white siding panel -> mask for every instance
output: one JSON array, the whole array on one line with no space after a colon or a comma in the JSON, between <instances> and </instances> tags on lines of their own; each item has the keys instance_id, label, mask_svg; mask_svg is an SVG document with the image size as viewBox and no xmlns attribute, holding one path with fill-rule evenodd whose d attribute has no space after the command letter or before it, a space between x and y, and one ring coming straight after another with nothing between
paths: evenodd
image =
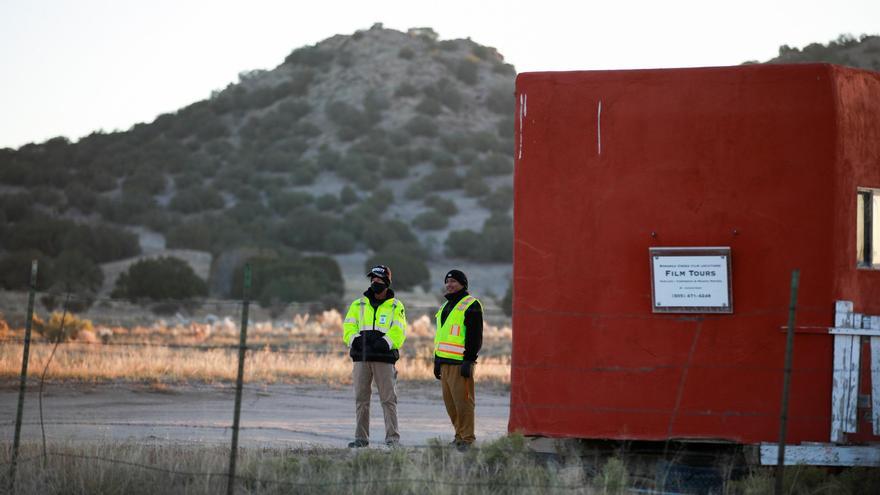
<instances>
[{"instance_id":1,"label":"white siding panel","mask_svg":"<svg viewBox=\"0 0 880 495\"><path fill-rule=\"evenodd\" d=\"M857 424L858 375L860 351L860 336L834 335L834 360L831 414L831 442L841 443L845 441L844 433L856 433Z\"/></svg>"}]
</instances>

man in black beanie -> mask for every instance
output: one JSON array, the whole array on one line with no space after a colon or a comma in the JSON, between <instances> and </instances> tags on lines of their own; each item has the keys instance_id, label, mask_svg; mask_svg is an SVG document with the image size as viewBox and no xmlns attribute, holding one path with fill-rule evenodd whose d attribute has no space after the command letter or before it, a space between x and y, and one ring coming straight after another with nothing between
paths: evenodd
<instances>
[{"instance_id":1,"label":"man in black beanie","mask_svg":"<svg viewBox=\"0 0 880 495\"><path fill-rule=\"evenodd\" d=\"M453 269L448 272L444 279L446 302L441 306L436 315L436 329L434 349L434 375L440 381L445 405L451 421L455 429L455 439L452 444L459 450L466 450L475 442L474 427L475 396L474 379L475 363L482 344L483 320L481 303L473 296L468 293L468 281L466 276L461 270Z\"/></svg>"}]
</instances>

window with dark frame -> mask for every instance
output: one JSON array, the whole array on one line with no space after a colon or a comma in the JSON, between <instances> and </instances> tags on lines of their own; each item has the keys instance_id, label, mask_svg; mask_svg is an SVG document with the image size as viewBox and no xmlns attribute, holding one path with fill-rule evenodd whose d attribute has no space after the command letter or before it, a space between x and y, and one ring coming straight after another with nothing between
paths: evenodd
<instances>
[{"instance_id":1,"label":"window with dark frame","mask_svg":"<svg viewBox=\"0 0 880 495\"><path fill-rule=\"evenodd\" d=\"M857 192L857 240L856 244L857 264L858 268L865 268L880 269L880 189L859 188Z\"/></svg>"}]
</instances>

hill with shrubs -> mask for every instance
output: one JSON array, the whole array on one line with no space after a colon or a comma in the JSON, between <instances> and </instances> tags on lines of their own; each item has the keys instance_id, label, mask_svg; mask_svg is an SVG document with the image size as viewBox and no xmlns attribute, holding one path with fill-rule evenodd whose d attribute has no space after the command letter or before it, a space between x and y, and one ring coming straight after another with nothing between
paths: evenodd
<instances>
[{"instance_id":1,"label":"hill with shrubs","mask_svg":"<svg viewBox=\"0 0 880 495\"><path fill-rule=\"evenodd\" d=\"M369 29L338 36L294 50L275 69L243 72L238 81L198 102L119 132L96 132L74 143L63 137L0 152L0 284L4 289L22 289L27 283L29 259L41 259L41 289L110 294L131 299L171 297L175 290L149 291L150 284L171 283L166 272L187 283L187 297L237 297L245 262L254 266L254 297L267 307L291 301L338 302L344 294L361 288L365 267L378 262L394 267L396 290L436 290L443 272L454 265L470 272L493 266L483 277L483 293L510 303L508 284L512 257L512 192L515 70L498 51L467 39L442 40L430 27L398 32L378 24ZM776 63L822 61L880 70L880 37L864 36L843 36L826 45L812 44L800 49L782 46ZM208 252L213 261L206 281L170 260L156 257L169 250ZM106 281L100 267L118 263L130 259L132 265L114 280ZM145 265L141 254L155 258Z\"/></svg>"},{"instance_id":2,"label":"hill with shrubs","mask_svg":"<svg viewBox=\"0 0 880 495\"><path fill-rule=\"evenodd\" d=\"M75 260L92 272L95 265L141 254L133 228L161 239L162 248L207 251L215 257L207 287L214 296L232 297L235 278L247 260L261 267L257 273L280 278L259 283L261 301L314 299L317 295L296 288L326 275L329 294L340 295L341 274L336 258L357 253L362 265L380 261L396 268L395 285L402 290L435 285L427 265L442 260L457 263L510 263L512 256L513 83L515 71L496 50L468 40L442 40L429 27L401 32L377 26L296 49L274 70L242 72L239 82L213 93L211 97L122 132L96 132L74 143L63 137L0 152L0 198L4 257L0 263L15 265L37 254L45 261L44 288L58 283L50 275L64 267L63 252L79 253ZM25 270L11 270L2 286L21 289L28 275ZM290 270L290 266L307 262L312 270ZM89 291L101 286L101 280L91 280ZM127 288L116 283L116 294L125 294ZM127 271L121 285L133 284Z\"/></svg>"}]
</instances>

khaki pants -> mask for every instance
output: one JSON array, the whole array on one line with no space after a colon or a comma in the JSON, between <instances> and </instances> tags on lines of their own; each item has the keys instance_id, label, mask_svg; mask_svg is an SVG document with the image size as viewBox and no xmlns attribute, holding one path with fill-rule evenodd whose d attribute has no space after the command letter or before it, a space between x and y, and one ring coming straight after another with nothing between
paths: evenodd
<instances>
[{"instance_id":1,"label":"khaki pants","mask_svg":"<svg viewBox=\"0 0 880 495\"><path fill-rule=\"evenodd\" d=\"M369 441L369 432L370 402L372 391L372 381L376 383L384 415L386 442L399 442L400 437L398 428L396 382L396 371L393 364L380 362L354 362L353 373L353 381L356 404L356 424L355 439Z\"/></svg>"},{"instance_id":2,"label":"khaki pants","mask_svg":"<svg viewBox=\"0 0 880 495\"><path fill-rule=\"evenodd\" d=\"M455 430L455 441L470 444L475 441L474 427L475 421L475 397L474 378L463 378L460 374L460 365L441 364L441 383L444 402L449 416Z\"/></svg>"}]
</instances>

